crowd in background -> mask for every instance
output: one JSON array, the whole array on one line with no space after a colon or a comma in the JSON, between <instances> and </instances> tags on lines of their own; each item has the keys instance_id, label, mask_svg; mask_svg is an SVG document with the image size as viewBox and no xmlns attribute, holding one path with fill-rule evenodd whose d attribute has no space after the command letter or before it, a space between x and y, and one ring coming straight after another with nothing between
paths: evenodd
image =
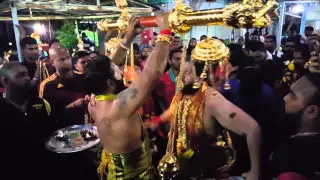
<instances>
[{"instance_id":1,"label":"crowd in background","mask_svg":"<svg viewBox=\"0 0 320 180\"><path fill-rule=\"evenodd\" d=\"M262 178L276 177L283 172L290 172L297 173L309 179L320 179L320 173L320 95L320 78L317 63L308 61L312 58L319 61L320 45L320 35L313 34L313 27L306 27L304 36L297 35L286 38L281 42L281 47L277 49L276 36L271 35L263 36L256 32L247 37L239 37L234 43L228 44L231 53L228 67L212 66L215 76L211 78L211 84L225 97L255 119L260 126L262 137L261 160ZM85 106L86 90L84 79L84 65L106 52L95 52L90 50L92 43L83 35L84 44L90 44L81 51L75 52L72 56L67 50L57 48L60 44L58 40L54 39L50 42L49 58L40 61L38 46L36 40L30 37L24 37L20 42L23 58L23 63L10 62L3 54L0 73L2 86L0 90L3 94L0 103L1 114L3 125L3 138L8 146L8 154L21 162L22 167L11 172L18 176L17 172L27 175L35 167L40 175L47 175L48 168L53 171L52 176L45 179L96 179L96 169L100 157L101 148L92 149L78 153L67 155L49 153L42 147L44 138L49 136L54 130L76 124L92 123ZM178 36L174 36L170 49L169 59L167 69L160 79L144 106L141 116L145 122L160 118L169 107L176 90L176 79L179 74L183 42ZM245 138L235 134L231 134L237 153L237 160L230 173L235 176L239 176L250 169L250 160ZM148 124L148 131L154 145L153 161L156 167L160 159L165 153L167 142L168 124L152 129L152 124ZM134 44L134 63L138 71L143 71L147 59L155 46L156 41L150 40L149 44ZM204 35L198 38L191 38L187 46L187 58L189 58L198 41L205 40L208 36ZM311 95L307 93L309 88L317 88L317 93ZM43 76L43 64L45 64L48 76ZM231 85L230 89L224 88L227 81ZM37 166L28 166L29 162L36 162ZM12 165L12 160L7 160L6 166ZM297 130L306 134L297 136ZM124 70L124 63L119 69ZM227 70L228 77L224 76ZM28 156L35 153L37 156ZM30 157L38 157L36 160Z\"/></svg>"}]
</instances>

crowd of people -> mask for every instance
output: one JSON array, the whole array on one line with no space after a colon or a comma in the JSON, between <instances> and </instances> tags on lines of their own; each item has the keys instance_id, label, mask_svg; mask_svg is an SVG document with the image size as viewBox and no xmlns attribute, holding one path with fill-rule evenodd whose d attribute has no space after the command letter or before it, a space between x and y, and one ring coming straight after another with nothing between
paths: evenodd
<instances>
[{"instance_id":1,"label":"crowd of people","mask_svg":"<svg viewBox=\"0 0 320 180\"><path fill-rule=\"evenodd\" d=\"M306 27L305 36L290 36L283 41L281 48L277 49L276 36L270 35L260 38L254 34L248 38L242 37L228 45L215 37L200 36L200 40L193 37L184 49L182 39L171 33L167 17L161 15L156 19L160 31L155 40L143 45L133 44L134 64L138 74L137 79L124 83L125 60L135 37L142 32L138 18L132 17L127 31L113 52L107 51L105 56L96 52L79 51L72 55L56 39L50 43L49 60L40 62L37 41L30 37L23 37L20 43L22 51L23 63L3 61L0 67L1 89L0 105L2 116L4 157L2 161L4 169L3 179L64 180L131 179L239 179L241 176L248 180L269 179L277 178L281 180L316 180L320 178L320 36L313 33L313 27ZM81 152L66 154L57 154L47 150L44 144L55 130L69 126L93 123L97 127L101 144ZM42 73L44 65L49 76L44 78Z\"/></svg>"}]
</instances>

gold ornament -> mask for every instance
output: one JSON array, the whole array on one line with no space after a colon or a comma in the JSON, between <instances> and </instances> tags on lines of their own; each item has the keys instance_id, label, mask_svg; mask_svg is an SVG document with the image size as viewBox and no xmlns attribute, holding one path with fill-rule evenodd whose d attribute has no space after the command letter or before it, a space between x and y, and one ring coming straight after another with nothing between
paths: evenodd
<instances>
[{"instance_id":1,"label":"gold ornament","mask_svg":"<svg viewBox=\"0 0 320 180\"><path fill-rule=\"evenodd\" d=\"M179 1L175 1L176 5L173 10L169 14L169 19L170 26L173 31L177 33L185 33L189 31L194 26L206 26L219 25L230 26L236 28L263 28L269 26L271 23L271 19L269 14L273 14L278 16L276 10L278 7L278 3L274 0L269 0L266 4L261 1L263 0L245 0L241 2L233 3L225 6L225 8L219 9L213 9L197 11L193 11L190 7L186 5L180 0ZM127 30L128 22L128 14L126 9L127 5L125 2L123 6L118 5L123 3L117 3L117 6L123 11L120 17L117 21L107 20L103 20L98 23L98 28L103 31L108 31L118 29L122 32L124 32ZM118 2L119 0L115 1Z\"/></svg>"},{"instance_id":2,"label":"gold ornament","mask_svg":"<svg viewBox=\"0 0 320 180\"><path fill-rule=\"evenodd\" d=\"M110 53L111 55L118 46L120 44L121 40L119 37L114 37L116 38L112 38L107 42L106 47L106 51Z\"/></svg>"},{"instance_id":3,"label":"gold ornament","mask_svg":"<svg viewBox=\"0 0 320 180\"><path fill-rule=\"evenodd\" d=\"M228 47L221 41L217 39L209 38L204 40L203 40L198 43L192 52L191 56L191 60L193 61L210 62L223 62L224 59L225 61L225 57L228 57L230 52Z\"/></svg>"},{"instance_id":4,"label":"gold ornament","mask_svg":"<svg viewBox=\"0 0 320 180\"><path fill-rule=\"evenodd\" d=\"M157 36L157 41L156 39L157 44L159 42L166 42L170 44L171 46L172 41L172 37L168 35L161 34Z\"/></svg>"},{"instance_id":5,"label":"gold ornament","mask_svg":"<svg viewBox=\"0 0 320 180\"><path fill-rule=\"evenodd\" d=\"M182 90L184 85L182 79L182 78L184 71L184 65L186 60L187 54L187 47L185 44L182 51L182 56L180 64L180 70L178 76L176 80L176 84L178 88L178 89L177 93L178 92Z\"/></svg>"},{"instance_id":6,"label":"gold ornament","mask_svg":"<svg viewBox=\"0 0 320 180\"><path fill-rule=\"evenodd\" d=\"M191 60L195 62L204 62L205 64L203 71L200 76L201 79L205 79L207 76L207 72L212 63L219 63L219 65L222 72L224 67L228 64L230 52L229 48L221 41L217 39L209 38L198 43L192 52L191 56ZM230 85L228 81L228 75L226 70L225 79L225 90L230 89ZM197 84L199 83L194 83L193 87L196 88L201 85Z\"/></svg>"}]
</instances>

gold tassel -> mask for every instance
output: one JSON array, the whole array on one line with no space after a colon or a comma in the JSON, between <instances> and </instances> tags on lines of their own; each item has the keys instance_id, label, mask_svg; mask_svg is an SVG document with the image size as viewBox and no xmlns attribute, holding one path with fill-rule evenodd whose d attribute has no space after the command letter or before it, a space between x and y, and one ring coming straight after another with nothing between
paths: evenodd
<instances>
[{"instance_id":1,"label":"gold tassel","mask_svg":"<svg viewBox=\"0 0 320 180\"><path fill-rule=\"evenodd\" d=\"M100 176L100 180L103 180L103 174L105 173L105 169L106 169L109 163L109 159L110 161L108 154L106 150L103 150L101 156L101 162L97 170L97 171Z\"/></svg>"},{"instance_id":2,"label":"gold tassel","mask_svg":"<svg viewBox=\"0 0 320 180\"><path fill-rule=\"evenodd\" d=\"M207 76L207 72L209 64L208 62L205 62L205 67L204 65L203 71L200 76L201 79L205 79Z\"/></svg>"},{"instance_id":3,"label":"gold tassel","mask_svg":"<svg viewBox=\"0 0 320 180\"><path fill-rule=\"evenodd\" d=\"M180 70L178 76L176 80L176 84L178 88L178 89L177 93L178 92L182 90L184 85L182 81L182 78L184 70L184 65L186 60L187 54L187 47L188 46L184 45L182 53L182 56L180 64Z\"/></svg>"}]
</instances>

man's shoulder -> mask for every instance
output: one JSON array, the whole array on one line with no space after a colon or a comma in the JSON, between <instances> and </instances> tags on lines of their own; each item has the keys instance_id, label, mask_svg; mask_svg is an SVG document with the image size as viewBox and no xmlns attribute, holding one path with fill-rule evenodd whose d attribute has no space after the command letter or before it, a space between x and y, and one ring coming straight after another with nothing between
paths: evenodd
<instances>
[{"instance_id":1,"label":"man's shoulder","mask_svg":"<svg viewBox=\"0 0 320 180\"><path fill-rule=\"evenodd\" d=\"M50 85L58 83L57 82L57 75L55 74L53 74L47 78L40 83L40 89L42 85L43 88L44 87Z\"/></svg>"},{"instance_id":2,"label":"man's shoulder","mask_svg":"<svg viewBox=\"0 0 320 180\"><path fill-rule=\"evenodd\" d=\"M44 89L47 89L49 87L57 87L57 85L58 83L56 74L54 74L50 76L46 79L40 83L39 90L39 96L42 97L43 97L44 93Z\"/></svg>"}]
</instances>

